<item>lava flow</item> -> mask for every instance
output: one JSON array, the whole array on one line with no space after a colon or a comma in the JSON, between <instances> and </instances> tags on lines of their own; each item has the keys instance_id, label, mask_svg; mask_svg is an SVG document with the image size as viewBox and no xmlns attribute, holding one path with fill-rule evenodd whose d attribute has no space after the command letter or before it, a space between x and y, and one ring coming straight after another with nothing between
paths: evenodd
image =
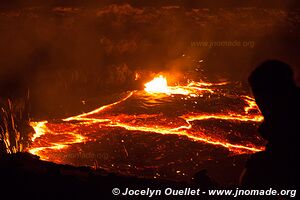
<instances>
[{"instance_id":1,"label":"lava flow","mask_svg":"<svg viewBox=\"0 0 300 200\"><path fill-rule=\"evenodd\" d=\"M226 149L234 154L241 154L257 152L263 150L262 139L256 135L246 137L246 139L236 134L231 130L227 131L210 124L216 122L221 123L220 127L224 126L228 123L244 123L257 124L263 120L253 98L245 95L232 94L221 88L229 84L226 82L218 83L192 82L185 85L168 86L166 77L158 76L145 85L144 91L132 91L118 101L98 108L92 111L60 120L50 121L32 122L31 125L36 132L32 139L32 145L28 151L39 156L43 159L62 163L66 163L63 156L51 156L58 152L65 151L74 145L85 145L92 141L96 141L101 137L101 133L95 135L95 132L99 131L112 129L117 130L122 129L127 131L128 133L172 135L178 136L178 138L186 138L195 142ZM226 98L239 102L243 108L237 108L237 103L233 102L230 108L221 108L212 103ZM205 100L205 105L201 105L201 100ZM217 111L213 109L208 109L216 107ZM125 150L128 157L128 153L126 149Z\"/></svg>"}]
</instances>

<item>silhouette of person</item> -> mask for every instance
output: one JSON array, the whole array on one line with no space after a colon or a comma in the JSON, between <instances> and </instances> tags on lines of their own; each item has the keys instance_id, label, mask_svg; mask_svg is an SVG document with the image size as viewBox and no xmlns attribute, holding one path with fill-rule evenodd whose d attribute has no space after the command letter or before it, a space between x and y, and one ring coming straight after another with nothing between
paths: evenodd
<instances>
[{"instance_id":1,"label":"silhouette of person","mask_svg":"<svg viewBox=\"0 0 300 200\"><path fill-rule=\"evenodd\" d=\"M247 162L246 167L242 175L241 184L248 187L276 187L281 188L286 186L295 187L297 183L298 165L297 147L300 130L300 108L300 91L295 83L291 67L285 63L275 60L271 60L263 63L253 71L249 78L250 85L257 104L264 118L264 120L258 129L259 132L267 142L265 151L253 154Z\"/></svg>"}]
</instances>

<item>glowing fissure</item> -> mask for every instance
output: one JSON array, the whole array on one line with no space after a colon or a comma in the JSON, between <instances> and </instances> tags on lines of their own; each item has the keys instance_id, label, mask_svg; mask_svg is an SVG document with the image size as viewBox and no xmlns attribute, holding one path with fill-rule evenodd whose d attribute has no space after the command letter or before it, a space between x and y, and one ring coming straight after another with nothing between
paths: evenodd
<instances>
[{"instance_id":1,"label":"glowing fissure","mask_svg":"<svg viewBox=\"0 0 300 200\"><path fill-rule=\"evenodd\" d=\"M214 137L213 134L208 134L200 131L194 132L190 132L193 126L192 122L197 121L213 119L242 122L252 122L254 123L261 122L263 119L255 103L254 99L248 96L240 96L239 98L243 100L247 106L244 107L244 112L239 113L235 112L227 112L214 114L208 113L196 113L192 112L178 117L179 119L183 120L185 124L176 124L176 121L172 122L172 127L169 123L163 124L159 123L155 125L155 120L149 124L141 124L128 121L132 118L146 119L151 120L150 118L156 117L160 114L155 115L145 114L136 116L123 114L117 115L105 115L101 117L100 113L106 112L124 102L134 95L141 95L135 91L131 91L127 96L120 100L115 102L98 108L92 111L63 119L61 123L55 124L54 131L50 128L52 124L48 121L32 122L31 125L36 132L32 139L32 146L27 151L40 156L43 160L48 160L46 153L50 150L59 150L64 149L73 144L82 143L90 139L86 131L84 126L99 124L99 127L123 128L129 131L137 131L143 133L155 133L165 135L171 135L184 136L193 141L223 147L236 154L240 154L257 152L263 150L263 146L256 146L253 144L237 144L228 142L226 139ZM168 86L166 78L162 76L158 76L151 81L145 84L145 89L142 95L152 95L158 98L160 94L169 95L181 95L193 97L201 97L202 91L212 93L216 92L210 87L215 86L226 85L226 82L218 83L192 82L186 85L180 86ZM67 139L59 142L52 142L49 138L43 139L43 136L48 134L57 135L68 135ZM256 114L251 114L251 110L256 111ZM38 137L41 141L37 142ZM78 125L84 125L82 127Z\"/></svg>"},{"instance_id":2,"label":"glowing fissure","mask_svg":"<svg viewBox=\"0 0 300 200\"><path fill-rule=\"evenodd\" d=\"M116 105L122 102L127 100L128 98L132 96L134 92L130 92L130 94L124 98L119 101L103 106L90 112L81 114L76 116L70 117L62 120L66 121L79 120L85 119L83 118L93 114L99 113ZM87 119L89 119L88 117Z\"/></svg>"}]
</instances>

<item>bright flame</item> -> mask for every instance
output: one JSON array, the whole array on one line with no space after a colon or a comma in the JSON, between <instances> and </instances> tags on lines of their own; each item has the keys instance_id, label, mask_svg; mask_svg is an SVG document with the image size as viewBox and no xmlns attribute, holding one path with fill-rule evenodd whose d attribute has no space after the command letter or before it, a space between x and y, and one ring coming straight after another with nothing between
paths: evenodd
<instances>
[{"instance_id":1,"label":"bright flame","mask_svg":"<svg viewBox=\"0 0 300 200\"><path fill-rule=\"evenodd\" d=\"M170 90L167 83L167 79L164 76L160 75L157 77L156 77L151 81L145 84L145 91L149 93L164 93L169 95L170 94Z\"/></svg>"},{"instance_id":2,"label":"bright flame","mask_svg":"<svg viewBox=\"0 0 300 200\"><path fill-rule=\"evenodd\" d=\"M196 97L199 92L206 91L212 93L214 91L208 88L204 88L203 86L210 86L214 85L212 83L192 82L187 85L168 86L167 80L165 76L160 75L156 77L151 81L145 84L145 88L144 90L149 94L161 94L172 95L174 94L187 95L191 96ZM226 83L220 83L216 85L221 85Z\"/></svg>"}]
</instances>

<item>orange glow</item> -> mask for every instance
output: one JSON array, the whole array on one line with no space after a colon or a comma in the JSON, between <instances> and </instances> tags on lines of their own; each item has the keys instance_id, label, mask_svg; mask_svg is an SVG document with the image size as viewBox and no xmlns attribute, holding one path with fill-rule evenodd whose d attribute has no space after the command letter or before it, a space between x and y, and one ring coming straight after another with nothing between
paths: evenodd
<instances>
[{"instance_id":1,"label":"orange glow","mask_svg":"<svg viewBox=\"0 0 300 200\"><path fill-rule=\"evenodd\" d=\"M59 142L55 142L47 141L49 145L42 145L36 144L39 146L31 148L28 151L33 154L38 155L44 160L48 160L48 157L43 155L44 154L39 154L40 151L51 150L58 150L63 149L67 147L72 144L84 142L85 141L85 137L79 134L78 134L71 132L64 132L62 133L68 135L68 137L63 138L66 140ZM61 133L55 133L48 128L47 125L48 121L43 121L39 122L31 122L30 124L34 129L36 134L33 136L32 141L34 142L36 138L39 138L46 134L48 134L57 135ZM35 144L32 145L35 146Z\"/></svg>"},{"instance_id":2,"label":"orange glow","mask_svg":"<svg viewBox=\"0 0 300 200\"><path fill-rule=\"evenodd\" d=\"M140 75L137 71L135 74L135 80L138 80L140 77Z\"/></svg>"},{"instance_id":3,"label":"orange glow","mask_svg":"<svg viewBox=\"0 0 300 200\"><path fill-rule=\"evenodd\" d=\"M159 94L174 95L176 94L193 96L194 97L202 91L206 91L212 93L214 91L208 88L205 88L205 86L210 86L215 85L211 83L197 82L192 82L187 85L181 86L180 85L176 86L169 86L166 77L160 75L158 76L157 76L151 81L145 84L145 88L144 90L149 94ZM217 84L218 85L227 84L225 83L226 82Z\"/></svg>"},{"instance_id":4,"label":"orange glow","mask_svg":"<svg viewBox=\"0 0 300 200\"><path fill-rule=\"evenodd\" d=\"M178 94L187 95L191 93L190 91L183 87L172 86L168 86L167 80L164 76L160 75L156 77L151 81L145 84L145 90L147 93L154 94L167 94L165 95Z\"/></svg>"},{"instance_id":5,"label":"orange glow","mask_svg":"<svg viewBox=\"0 0 300 200\"><path fill-rule=\"evenodd\" d=\"M166 135L172 135L185 136L190 139L197 142L203 142L209 144L225 147L234 153L239 154L249 153L253 152L257 152L263 150L263 148L259 148L242 145L232 144L228 142L208 137L200 136L193 135L188 133L186 130L191 128L192 127L190 124L187 126L178 127L173 129L170 129L166 127L148 126L133 126L129 124L126 124L117 122L113 125L109 125L115 127L121 127L131 131L151 132ZM202 132L201 135L203 135Z\"/></svg>"},{"instance_id":6,"label":"orange glow","mask_svg":"<svg viewBox=\"0 0 300 200\"><path fill-rule=\"evenodd\" d=\"M79 114L81 115L73 116L62 120L65 121L80 120L84 119L84 118L94 114L99 113L106 110L107 109L108 109L122 102L127 100L128 98L132 96L134 92L130 92L129 95L119 101L113 103L100 107L99 108L87 113ZM88 119L92 119L90 118L85 118Z\"/></svg>"},{"instance_id":7,"label":"orange glow","mask_svg":"<svg viewBox=\"0 0 300 200\"><path fill-rule=\"evenodd\" d=\"M40 122L32 122L31 121L30 126L32 126L35 132L35 133L32 138L31 140L34 142L36 138L40 137L40 136L45 134L47 129L46 126L47 121L42 121Z\"/></svg>"},{"instance_id":8,"label":"orange glow","mask_svg":"<svg viewBox=\"0 0 300 200\"><path fill-rule=\"evenodd\" d=\"M197 121L203 121L213 119L243 123L247 122L260 123L263 119L253 98L243 95L233 96L245 103L242 110L238 111L221 111L217 113L211 113L189 112L185 114L174 117L168 117L161 113L157 114L138 114L134 115L126 114L114 114L112 110L119 107L125 103L131 98L140 98L144 95L152 96L156 98L160 98L159 94L163 94L170 98L174 95L182 95L183 101L194 98L196 104L198 98L202 98L203 93L227 96L222 91L213 89L214 87L228 84L227 82L215 83L197 82L193 81L185 85L169 86L166 77L161 75L156 77L151 81L145 84L145 91L133 91L123 98L113 103L102 106L92 111L63 119L58 123L53 123L45 121L39 122L32 122L31 125L34 129L36 133L32 139L32 146L28 151L39 156L45 160L49 160L48 156L54 151L59 151L67 148L73 144L83 143L94 139L89 136L89 127L122 128L128 131L137 131L144 134L151 133L166 135L172 135L183 136L193 141L228 149L230 151L236 154L240 154L257 152L263 150L264 146L257 146L248 142L235 143L231 142L221 135L226 133L219 134L203 129L195 129L193 124ZM59 158L55 161L60 162Z\"/></svg>"}]
</instances>

